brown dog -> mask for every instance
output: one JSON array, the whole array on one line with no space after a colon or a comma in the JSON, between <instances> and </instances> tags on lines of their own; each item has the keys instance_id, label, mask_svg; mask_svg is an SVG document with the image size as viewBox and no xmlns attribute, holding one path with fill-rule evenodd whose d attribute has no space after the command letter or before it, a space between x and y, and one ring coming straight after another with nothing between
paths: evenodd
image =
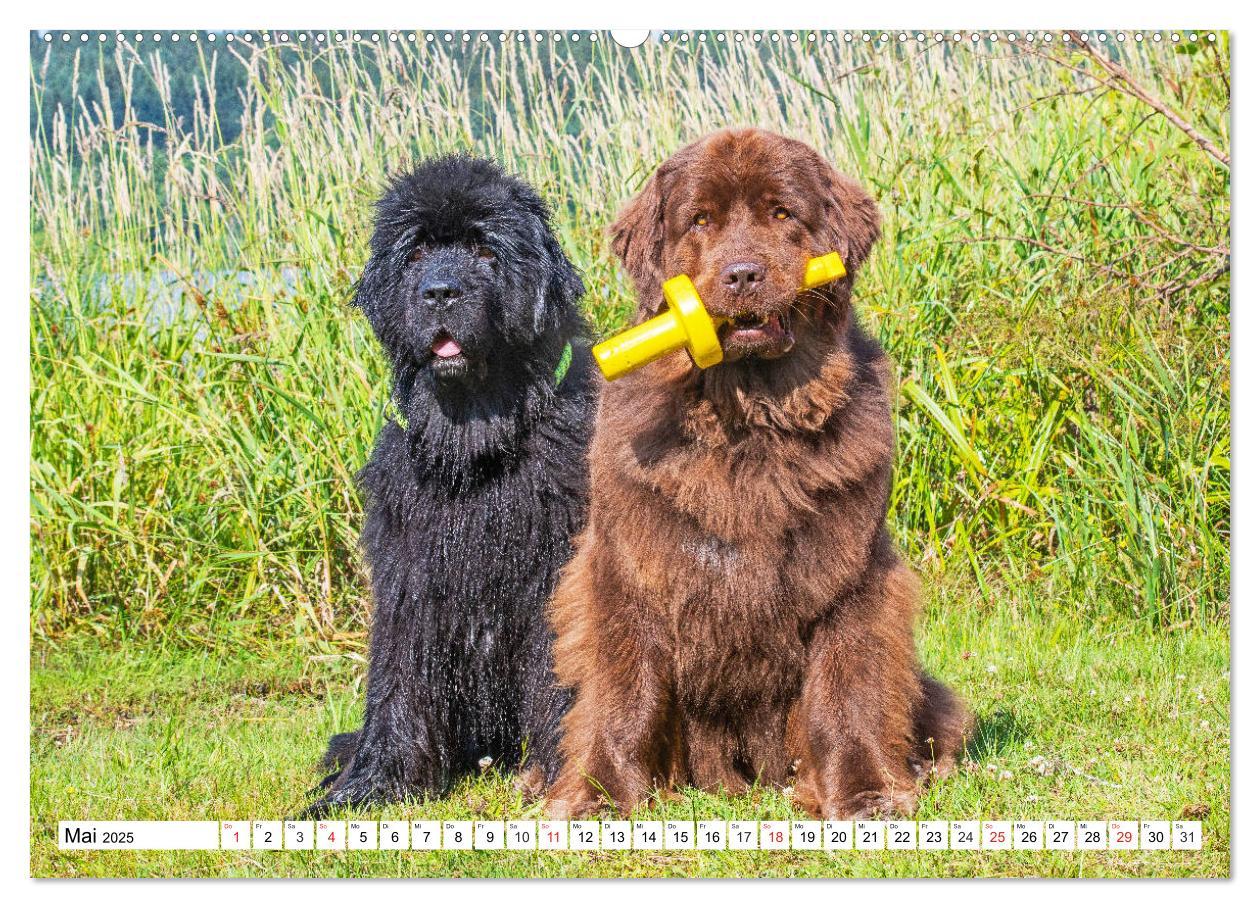
<instances>
[{"instance_id":1,"label":"brown dog","mask_svg":"<svg viewBox=\"0 0 1260 908\"><path fill-rule=\"evenodd\" d=\"M739 792L754 780L785 785L795 766L795 796L807 811L833 819L914 810L918 778L953 768L970 716L951 691L918 669L913 637L917 581L900 560L885 526L893 444L886 356L856 322L850 300L853 276L880 233L873 199L804 144L760 130L719 131L685 148L663 164L612 227L613 247L637 285L640 318L662 308L661 280L684 272L692 277L709 311L735 320L721 331L725 361L702 372L683 354L673 354L603 389L591 455L591 516L552 601L558 679L577 693L563 731L564 767L549 796L553 816L591 814L605 798L626 813L657 784L684 783ZM834 250L840 253L850 276L822 289L797 293L807 259Z\"/></svg>"}]
</instances>

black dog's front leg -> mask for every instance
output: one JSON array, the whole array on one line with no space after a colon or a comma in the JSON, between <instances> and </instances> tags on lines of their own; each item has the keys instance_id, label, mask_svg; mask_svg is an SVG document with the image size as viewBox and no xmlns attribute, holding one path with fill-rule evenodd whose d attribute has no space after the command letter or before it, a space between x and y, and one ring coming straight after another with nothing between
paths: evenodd
<instances>
[{"instance_id":1,"label":"black dog's front leg","mask_svg":"<svg viewBox=\"0 0 1260 908\"><path fill-rule=\"evenodd\" d=\"M327 754L340 764L340 770L325 780L331 786L327 793L304 811L304 816L317 817L341 806L354 807L391 802L438 792L446 786L450 771L444 728L448 720L444 684L434 684L423 668L428 662L427 641L415 625L423 619L418 603L403 594L404 584L378 574L374 584L377 605L373 625L364 726L357 734L334 736Z\"/></svg>"},{"instance_id":2,"label":"black dog's front leg","mask_svg":"<svg viewBox=\"0 0 1260 908\"><path fill-rule=\"evenodd\" d=\"M347 766L334 776L327 794L307 808L304 814L310 817L321 816L338 807L358 807L396 802L410 796L419 796L439 790L443 785L443 773L426 734L411 723L406 728L388 720L366 723L359 746Z\"/></svg>"},{"instance_id":3,"label":"black dog's front leg","mask_svg":"<svg viewBox=\"0 0 1260 908\"><path fill-rule=\"evenodd\" d=\"M319 817L338 807L355 807L396 802L408 797L433 793L444 787L448 771L441 759L441 752L428 724L434 718L411 684L397 684L395 679L382 678L379 682L369 677L368 708L352 754L340 770L331 777L331 787L327 794L304 811L306 817Z\"/></svg>"},{"instance_id":4,"label":"black dog's front leg","mask_svg":"<svg viewBox=\"0 0 1260 908\"><path fill-rule=\"evenodd\" d=\"M545 786L553 783L561 767L560 747L561 719L572 702L572 692L557 685L552 665L553 634L540 613L537 621L529 628L525 645L518 663L518 683L520 692L519 723L526 747L518 784L527 798L541 797Z\"/></svg>"}]
</instances>

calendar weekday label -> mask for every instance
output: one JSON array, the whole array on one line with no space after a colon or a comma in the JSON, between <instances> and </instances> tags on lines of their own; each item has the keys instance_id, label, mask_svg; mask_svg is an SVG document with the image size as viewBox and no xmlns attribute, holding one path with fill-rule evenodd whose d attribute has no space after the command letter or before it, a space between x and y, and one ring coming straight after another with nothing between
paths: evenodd
<instances>
[{"instance_id":1,"label":"calendar weekday label","mask_svg":"<svg viewBox=\"0 0 1260 908\"><path fill-rule=\"evenodd\" d=\"M411 825L411 847L416 850L438 850L442 849L441 838L441 823L436 821L413 821Z\"/></svg>"},{"instance_id":2,"label":"calendar weekday label","mask_svg":"<svg viewBox=\"0 0 1260 908\"><path fill-rule=\"evenodd\" d=\"M1045 848L1051 850L1074 850L1076 846L1076 824L1070 821L1052 820L1045 823Z\"/></svg>"},{"instance_id":3,"label":"calendar weekday label","mask_svg":"<svg viewBox=\"0 0 1260 908\"><path fill-rule=\"evenodd\" d=\"M600 846L600 825L598 821L570 821L569 826L569 850L598 850Z\"/></svg>"},{"instance_id":4,"label":"calendar weekday label","mask_svg":"<svg viewBox=\"0 0 1260 908\"><path fill-rule=\"evenodd\" d=\"M852 821L824 821L823 825L824 837L824 848L830 850L852 850L854 825Z\"/></svg>"},{"instance_id":5,"label":"calendar weekday label","mask_svg":"<svg viewBox=\"0 0 1260 908\"><path fill-rule=\"evenodd\" d=\"M391 820L379 822L378 841L380 850L406 850L410 844L410 825L404 821Z\"/></svg>"},{"instance_id":6,"label":"calendar weekday label","mask_svg":"<svg viewBox=\"0 0 1260 908\"><path fill-rule=\"evenodd\" d=\"M1027 851L1117 850L1122 851L1196 851L1204 847L1201 821L1134 820L986 820L980 821L904 820L814 821L815 820L706 820L564 821L542 820L461 820L179 821L61 821L57 828L61 850L282 850L345 853L382 850L507 851L557 852L570 851L872 851L891 852L924 850Z\"/></svg>"},{"instance_id":7,"label":"calendar weekday label","mask_svg":"<svg viewBox=\"0 0 1260 908\"><path fill-rule=\"evenodd\" d=\"M922 821L918 824L918 850L944 850L948 849L949 833L949 824L945 821Z\"/></svg>"},{"instance_id":8,"label":"calendar weekday label","mask_svg":"<svg viewBox=\"0 0 1260 908\"><path fill-rule=\"evenodd\" d=\"M730 821L728 825L728 849L733 850L759 850L758 825L756 821Z\"/></svg>"},{"instance_id":9,"label":"calendar weekday label","mask_svg":"<svg viewBox=\"0 0 1260 908\"><path fill-rule=\"evenodd\" d=\"M477 821L474 825L474 847L478 850L498 850L504 848L505 836L505 823L501 821Z\"/></svg>"},{"instance_id":10,"label":"calendar weekday label","mask_svg":"<svg viewBox=\"0 0 1260 908\"><path fill-rule=\"evenodd\" d=\"M606 850L627 850L631 848L632 834L630 821L605 821L601 824L602 838L602 847Z\"/></svg>"}]
</instances>

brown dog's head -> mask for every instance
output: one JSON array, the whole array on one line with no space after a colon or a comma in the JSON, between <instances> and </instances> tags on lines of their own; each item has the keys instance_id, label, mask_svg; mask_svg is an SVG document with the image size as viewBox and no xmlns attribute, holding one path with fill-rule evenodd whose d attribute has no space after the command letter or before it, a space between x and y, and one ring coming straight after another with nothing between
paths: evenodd
<instances>
[{"instance_id":1,"label":"brown dog's head","mask_svg":"<svg viewBox=\"0 0 1260 908\"><path fill-rule=\"evenodd\" d=\"M726 361L781 358L793 349L801 332L822 330L827 312L838 313L847 301L852 278L879 235L879 212L870 196L803 143L758 128L715 132L680 150L659 167L642 191L623 209L612 228L613 248L637 285L641 317L655 314L663 304L661 282L677 274L689 274L710 313L733 320L719 330ZM798 293L807 259L832 251L839 253L849 274L844 280L818 290Z\"/></svg>"}]
</instances>

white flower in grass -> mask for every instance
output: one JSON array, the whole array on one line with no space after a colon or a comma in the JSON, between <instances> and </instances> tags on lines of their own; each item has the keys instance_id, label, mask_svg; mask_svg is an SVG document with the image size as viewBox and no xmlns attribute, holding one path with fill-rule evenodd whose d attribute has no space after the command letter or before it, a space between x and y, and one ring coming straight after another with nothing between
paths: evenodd
<instances>
[{"instance_id":1,"label":"white flower in grass","mask_svg":"<svg viewBox=\"0 0 1260 908\"><path fill-rule=\"evenodd\" d=\"M1038 754L1030 760L1030 766L1038 775L1047 776L1052 774L1054 770L1053 763L1048 760L1042 755Z\"/></svg>"}]
</instances>

